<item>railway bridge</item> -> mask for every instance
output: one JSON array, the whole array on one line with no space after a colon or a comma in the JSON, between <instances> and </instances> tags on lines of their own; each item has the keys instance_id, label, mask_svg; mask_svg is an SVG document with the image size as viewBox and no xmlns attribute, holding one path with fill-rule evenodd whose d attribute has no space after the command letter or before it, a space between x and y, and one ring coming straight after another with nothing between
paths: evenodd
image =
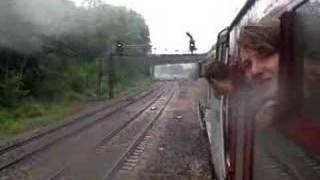
<instances>
[{"instance_id":1,"label":"railway bridge","mask_svg":"<svg viewBox=\"0 0 320 180\"><path fill-rule=\"evenodd\" d=\"M149 66L150 70L150 74L154 75L154 67L158 65L169 64L185 64L192 63L197 64L199 72L201 72L201 65L206 62L207 58L206 59L206 54L153 54L155 55L150 55L145 57L145 61Z\"/></svg>"},{"instance_id":2,"label":"railway bridge","mask_svg":"<svg viewBox=\"0 0 320 180\"><path fill-rule=\"evenodd\" d=\"M152 65L171 64L176 64L195 63L201 63L205 61L206 61L206 54L159 54L155 55L150 55L146 57L148 64Z\"/></svg>"}]
</instances>

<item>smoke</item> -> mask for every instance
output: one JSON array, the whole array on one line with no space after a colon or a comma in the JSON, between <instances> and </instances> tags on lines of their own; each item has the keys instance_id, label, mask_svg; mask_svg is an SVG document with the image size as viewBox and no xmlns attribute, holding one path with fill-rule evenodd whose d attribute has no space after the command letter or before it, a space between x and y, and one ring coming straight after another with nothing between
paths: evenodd
<instances>
[{"instance_id":1,"label":"smoke","mask_svg":"<svg viewBox=\"0 0 320 180\"><path fill-rule=\"evenodd\" d=\"M149 38L148 33L144 34L140 34L140 39L137 37L140 31L143 32L140 28L140 24L136 26L142 19L139 15L120 7L117 8L106 4L102 4L94 8L89 9L82 7L76 7L74 3L68 0L0 0L0 50L9 49L25 54L29 54L39 52L44 49L63 48L62 46L69 43L76 44L79 42L84 42L93 49L92 52L99 54L97 51L105 51L106 41L111 42L115 39L126 38L136 39L136 41L144 41L144 38ZM131 27L131 31L127 30ZM99 45L99 43L104 45Z\"/></svg>"},{"instance_id":2,"label":"smoke","mask_svg":"<svg viewBox=\"0 0 320 180\"><path fill-rule=\"evenodd\" d=\"M73 3L66 0L33 0L29 1L25 0L15 0L14 6L14 10L24 21L29 22L34 25L40 28L40 31L45 34L58 34L66 32L71 31L73 26L71 21L72 15L75 11L75 7Z\"/></svg>"},{"instance_id":3,"label":"smoke","mask_svg":"<svg viewBox=\"0 0 320 180\"><path fill-rule=\"evenodd\" d=\"M30 53L41 49L42 43L40 36L48 36L59 35L63 33L71 32L76 30L76 26L72 18L77 9L74 4L67 0L13 0L7 1L0 1L0 47L10 49L24 53Z\"/></svg>"}]
</instances>

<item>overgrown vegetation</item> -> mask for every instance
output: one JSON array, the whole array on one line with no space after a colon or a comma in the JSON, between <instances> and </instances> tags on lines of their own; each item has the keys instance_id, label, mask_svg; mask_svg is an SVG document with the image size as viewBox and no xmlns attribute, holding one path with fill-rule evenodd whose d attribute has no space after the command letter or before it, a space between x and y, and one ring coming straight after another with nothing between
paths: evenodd
<instances>
[{"instance_id":1,"label":"overgrown vegetation","mask_svg":"<svg viewBox=\"0 0 320 180\"><path fill-rule=\"evenodd\" d=\"M108 90L107 77L108 73L107 58L107 52L110 52L116 41L121 40L128 44L150 44L149 31L142 16L129 9L102 4L92 8L78 7L67 0L35 0L31 1L25 0L13 0L9 1L0 1L0 134L15 134L38 125L46 124L53 119L57 119L74 108L75 104L80 105L90 99L100 99L106 97ZM134 57L118 57L115 64L116 80L115 93L119 95L150 83L149 78L146 72L147 68L142 59L137 57L147 53L150 49L150 45L143 48L133 48L125 51Z\"/></svg>"}]
</instances>

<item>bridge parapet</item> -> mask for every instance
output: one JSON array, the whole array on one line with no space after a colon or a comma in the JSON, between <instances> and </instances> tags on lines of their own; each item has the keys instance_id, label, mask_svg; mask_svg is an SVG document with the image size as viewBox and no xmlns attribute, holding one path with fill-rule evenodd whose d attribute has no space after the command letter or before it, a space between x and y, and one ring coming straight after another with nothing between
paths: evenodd
<instances>
[{"instance_id":1,"label":"bridge parapet","mask_svg":"<svg viewBox=\"0 0 320 180\"><path fill-rule=\"evenodd\" d=\"M147 61L150 65L154 65L169 64L175 64L192 63L200 63L205 62L207 58L205 57L208 55L204 54L160 54L158 55L150 55L145 57Z\"/></svg>"}]
</instances>

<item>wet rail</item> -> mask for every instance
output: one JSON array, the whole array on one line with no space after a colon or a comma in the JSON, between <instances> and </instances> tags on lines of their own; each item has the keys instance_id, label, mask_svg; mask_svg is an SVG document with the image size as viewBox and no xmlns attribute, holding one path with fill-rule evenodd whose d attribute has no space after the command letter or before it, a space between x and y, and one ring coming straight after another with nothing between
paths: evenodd
<instances>
[{"instance_id":1,"label":"wet rail","mask_svg":"<svg viewBox=\"0 0 320 180\"><path fill-rule=\"evenodd\" d=\"M146 124L142 130L138 135L129 145L125 150L119 159L116 161L111 169L109 169L102 179L103 180L107 180L112 179L119 170L124 163L126 159L136 148L141 142L143 139L148 130L152 125L161 115L174 95L174 91L171 91L170 94L162 105L159 106L162 106L158 109L160 109L157 113L155 117L147 123Z\"/></svg>"},{"instance_id":2,"label":"wet rail","mask_svg":"<svg viewBox=\"0 0 320 180\"><path fill-rule=\"evenodd\" d=\"M0 167L0 172L26 159L34 154L43 150L47 148L55 143L84 129L88 128L97 123L105 119L115 113L122 110L124 108L129 106L142 99L154 94L156 90L160 89L166 85L164 84L159 84L148 90L141 93L135 94L125 98L114 104L108 104L94 111L70 121L47 130L47 131L42 132L21 141L16 142L6 146L3 146L0 150L0 158L1 162Z\"/></svg>"},{"instance_id":3,"label":"wet rail","mask_svg":"<svg viewBox=\"0 0 320 180\"><path fill-rule=\"evenodd\" d=\"M174 88L168 86L162 90L158 95L153 98L141 107L134 115L120 123L117 128L107 132L103 138L99 142L94 145L92 150L88 156L94 156L88 159L99 159L95 163L104 162L101 158L97 158L96 155L101 153L105 151L110 157L115 157L104 161L108 163L108 168L102 170L101 173L107 172L103 177L103 179L108 179L114 175L114 174L119 168L125 159L130 153L134 149L144 136L147 131L151 126L160 116L173 96L174 92ZM47 177L42 179L51 180L56 179L75 178L73 177L68 177L68 175L80 174L78 172L76 173L73 171L82 171L84 170L79 170L71 165L69 165L57 170ZM89 174L93 171L88 170L89 173L83 173L85 174ZM103 165L99 165L99 168L103 167ZM124 144L127 147L123 147Z\"/></svg>"}]
</instances>

